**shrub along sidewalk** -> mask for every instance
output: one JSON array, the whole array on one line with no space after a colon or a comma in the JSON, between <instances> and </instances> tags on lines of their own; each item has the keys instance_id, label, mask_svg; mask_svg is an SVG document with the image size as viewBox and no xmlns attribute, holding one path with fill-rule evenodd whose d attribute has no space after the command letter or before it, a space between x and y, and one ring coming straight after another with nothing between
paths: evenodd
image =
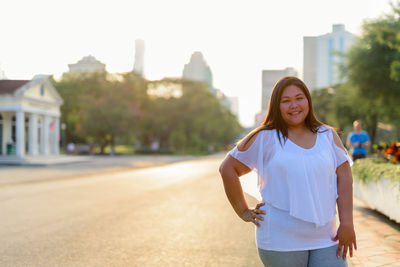
<instances>
[{"instance_id":1,"label":"shrub along sidewalk","mask_svg":"<svg viewBox=\"0 0 400 267\"><path fill-rule=\"evenodd\" d=\"M352 170L354 178L354 195L372 208L384 214L400 224L400 165L381 161L382 160L365 159L363 160L357 160L352 167Z\"/></svg>"}]
</instances>

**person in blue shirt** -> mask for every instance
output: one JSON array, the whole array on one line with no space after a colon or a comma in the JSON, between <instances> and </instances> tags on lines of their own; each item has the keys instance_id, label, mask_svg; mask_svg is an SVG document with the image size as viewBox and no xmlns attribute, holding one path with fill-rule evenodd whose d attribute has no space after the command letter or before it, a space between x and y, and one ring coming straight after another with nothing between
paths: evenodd
<instances>
[{"instance_id":1,"label":"person in blue shirt","mask_svg":"<svg viewBox=\"0 0 400 267\"><path fill-rule=\"evenodd\" d=\"M362 131L362 126L361 121L357 120L353 123L354 130L349 134L347 142L347 146L352 149L353 162L354 161L358 159L365 158L367 154L367 149L370 145L371 144L369 136L367 132L363 130Z\"/></svg>"}]
</instances>

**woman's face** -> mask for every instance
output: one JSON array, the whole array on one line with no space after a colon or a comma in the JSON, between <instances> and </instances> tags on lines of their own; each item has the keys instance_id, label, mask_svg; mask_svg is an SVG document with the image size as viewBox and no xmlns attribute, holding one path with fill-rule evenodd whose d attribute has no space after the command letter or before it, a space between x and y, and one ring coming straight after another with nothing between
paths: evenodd
<instances>
[{"instance_id":1,"label":"woman's face","mask_svg":"<svg viewBox=\"0 0 400 267\"><path fill-rule=\"evenodd\" d=\"M302 90L298 87L294 85L289 85L291 86L286 87L283 92L281 97L280 104L280 109L282 117L285 122L288 126L299 126L305 123L304 121L308 114L309 110L309 104L307 99L305 95Z\"/></svg>"}]
</instances>

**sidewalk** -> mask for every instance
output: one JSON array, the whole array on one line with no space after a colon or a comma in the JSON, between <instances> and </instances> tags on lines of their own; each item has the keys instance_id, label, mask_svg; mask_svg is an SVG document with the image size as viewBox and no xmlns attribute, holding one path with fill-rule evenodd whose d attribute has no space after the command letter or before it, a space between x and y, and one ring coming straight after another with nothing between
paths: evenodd
<instances>
[{"instance_id":1,"label":"sidewalk","mask_svg":"<svg viewBox=\"0 0 400 267\"><path fill-rule=\"evenodd\" d=\"M360 200L354 197L354 207L353 211L355 228L357 237L358 250L354 252L354 255L351 259L348 255L348 265L352 267L385 266L400 266L400 225L390 220L385 216L380 213L370 209ZM257 181L256 174L251 173L241 178L241 183L245 192L250 195L259 200L261 200L261 196L257 189Z\"/></svg>"},{"instance_id":2,"label":"sidewalk","mask_svg":"<svg viewBox=\"0 0 400 267\"><path fill-rule=\"evenodd\" d=\"M205 157L211 158L220 156L218 155L199 156L179 155L134 155L132 156L66 156L55 159L53 163L51 158L47 159L41 158L43 161L25 165L0 165L0 187L28 183L64 179L75 178L107 173L111 173L121 171L125 171L134 169L154 167L181 161L193 160ZM39 158L35 160L41 160Z\"/></svg>"},{"instance_id":3,"label":"sidewalk","mask_svg":"<svg viewBox=\"0 0 400 267\"><path fill-rule=\"evenodd\" d=\"M357 237L358 250L355 252L353 257L348 259L349 266L357 267L370 266L400 266L400 224L397 224L381 214L370 209L361 201L355 198L354 201L354 221Z\"/></svg>"},{"instance_id":4,"label":"sidewalk","mask_svg":"<svg viewBox=\"0 0 400 267\"><path fill-rule=\"evenodd\" d=\"M86 156L68 155L61 154L59 155L49 155L27 156L23 157L25 158L20 158L14 155L6 156L0 156L0 165L5 166L45 166L61 164L66 164L83 162L92 160L90 156Z\"/></svg>"}]
</instances>

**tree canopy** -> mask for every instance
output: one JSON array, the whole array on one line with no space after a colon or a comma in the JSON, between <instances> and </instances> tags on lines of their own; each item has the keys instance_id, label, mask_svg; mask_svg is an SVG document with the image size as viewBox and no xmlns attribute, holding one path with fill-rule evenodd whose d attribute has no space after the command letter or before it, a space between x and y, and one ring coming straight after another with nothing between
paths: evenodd
<instances>
[{"instance_id":1,"label":"tree canopy","mask_svg":"<svg viewBox=\"0 0 400 267\"><path fill-rule=\"evenodd\" d=\"M67 137L68 141L91 143L99 145L103 153L106 145L113 146L117 143L130 145L134 143L139 144L142 149L148 148L153 140L157 140L162 150L179 153L206 153L212 151L219 150L231 142L243 130L236 118L202 83L169 78L153 81L149 81L132 72L116 75L111 75L107 73L88 73L79 75L65 74L60 81L55 81L55 85L66 103L62 106L62 121L67 124Z\"/></svg>"}]
</instances>

